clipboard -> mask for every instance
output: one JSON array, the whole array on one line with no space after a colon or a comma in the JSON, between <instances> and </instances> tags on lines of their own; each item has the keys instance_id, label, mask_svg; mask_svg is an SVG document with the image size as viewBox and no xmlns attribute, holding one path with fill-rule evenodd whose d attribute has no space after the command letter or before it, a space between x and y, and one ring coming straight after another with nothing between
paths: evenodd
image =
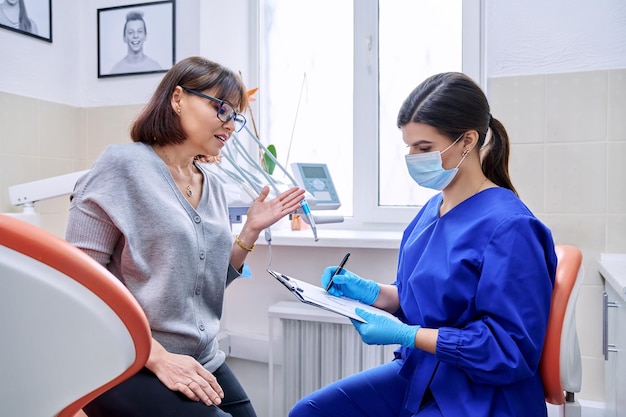
<instances>
[{"instance_id":1,"label":"clipboard","mask_svg":"<svg viewBox=\"0 0 626 417\"><path fill-rule=\"evenodd\" d=\"M328 293L322 288L269 269L266 271L275 278L293 294L299 301L343 316L361 322L366 323L368 322L355 313L355 309L360 308L374 314L382 315L399 322L399 319L388 312L347 297L338 297Z\"/></svg>"}]
</instances>

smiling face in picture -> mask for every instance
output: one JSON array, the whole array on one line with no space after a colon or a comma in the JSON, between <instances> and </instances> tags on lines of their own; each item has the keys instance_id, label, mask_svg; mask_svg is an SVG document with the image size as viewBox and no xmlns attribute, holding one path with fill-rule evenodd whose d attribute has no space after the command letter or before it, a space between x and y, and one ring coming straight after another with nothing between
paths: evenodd
<instances>
[{"instance_id":1,"label":"smiling face in picture","mask_svg":"<svg viewBox=\"0 0 626 417\"><path fill-rule=\"evenodd\" d=\"M139 53L142 51L145 40L147 35L145 25L143 20L129 20L126 24L124 32L124 41L128 44L128 53Z\"/></svg>"}]
</instances>

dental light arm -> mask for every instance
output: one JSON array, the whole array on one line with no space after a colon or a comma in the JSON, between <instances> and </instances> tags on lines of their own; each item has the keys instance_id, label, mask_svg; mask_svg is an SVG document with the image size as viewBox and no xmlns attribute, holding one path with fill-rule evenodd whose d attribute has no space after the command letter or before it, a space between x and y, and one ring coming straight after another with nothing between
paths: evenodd
<instances>
[{"instance_id":1,"label":"dental light arm","mask_svg":"<svg viewBox=\"0 0 626 417\"><path fill-rule=\"evenodd\" d=\"M294 177L283 167L269 150L262 143L249 129L249 127L243 126L252 139L262 148L264 152L275 164L275 166L279 167L284 174L288 177L294 187L298 185ZM312 230L314 236L314 240L319 241L315 219L311 213L310 208L306 199L303 199L300 204L305 220L310 226ZM264 174L265 170L261 169ZM238 137L237 140L238 143Z\"/></svg>"},{"instance_id":2,"label":"dental light arm","mask_svg":"<svg viewBox=\"0 0 626 417\"><path fill-rule=\"evenodd\" d=\"M73 190L76 182L81 176L89 171L85 170L26 183L16 185L8 187L10 201L14 206L33 207L35 202L70 194Z\"/></svg>"},{"instance_id":3,"label":"dental light arm","mask_svg":"<svg viewBox=\"0 0 626 417\"><path fill-rule=\"evenodd\" d=\"M89 171L86 170L76 172L21 184L15 185L8 187L9 198L12 205L22 207L23 213L4 213L12 216L19 217L28 222L39 226L40 222L39 217L35 210L34 203L40 201L58 197L69 194L73 191L76 181L83 175Z\"/></svg>"}]
</instances>

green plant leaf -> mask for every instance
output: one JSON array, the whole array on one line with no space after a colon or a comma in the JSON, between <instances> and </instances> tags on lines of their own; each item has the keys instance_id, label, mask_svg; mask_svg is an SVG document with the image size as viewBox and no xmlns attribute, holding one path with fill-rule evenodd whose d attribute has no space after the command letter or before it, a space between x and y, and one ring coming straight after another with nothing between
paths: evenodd
<instances>
[{"instance_id":1,"label":"green plant leaf","mask_svg":"<svg viewBox=\"0 0 626 417\"><path fill-rule=\"evenodd\" d=\"M265 171L271 175L272 175L275 168L275 163L267 153L264 153L263 158L263 167ZM267 150L276 158L277 154L275 146L271 144L267 146Z\"/></svg>"}]
</instances>

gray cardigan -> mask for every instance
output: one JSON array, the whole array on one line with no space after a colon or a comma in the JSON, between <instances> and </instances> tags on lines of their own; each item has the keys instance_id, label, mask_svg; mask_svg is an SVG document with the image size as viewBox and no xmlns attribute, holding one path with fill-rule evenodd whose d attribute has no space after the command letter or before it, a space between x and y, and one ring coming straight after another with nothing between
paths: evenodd
<instances>
[{"instance_id":1,"label":"gray cardigan","mask_svg":"<svg viewBox=\"0 0 626 417\"><path fill-rule=\"evenodd\" d=\"M193 208L178 189L166 165L150 146L142 143L109 146L94 164L91 170L78 181L72 197L66 239L102 264L125 285L136 298L146 314L152 331L152 336L170 352L194 356L208 371L214 371L225 361L225 354L218 349L216 338L221 317L225 287L239 275L229 264L232 242L227 203L224 191L216 175L197 164L204 176L201 200L197 209Z\"/></svg>"}]
</instances>

